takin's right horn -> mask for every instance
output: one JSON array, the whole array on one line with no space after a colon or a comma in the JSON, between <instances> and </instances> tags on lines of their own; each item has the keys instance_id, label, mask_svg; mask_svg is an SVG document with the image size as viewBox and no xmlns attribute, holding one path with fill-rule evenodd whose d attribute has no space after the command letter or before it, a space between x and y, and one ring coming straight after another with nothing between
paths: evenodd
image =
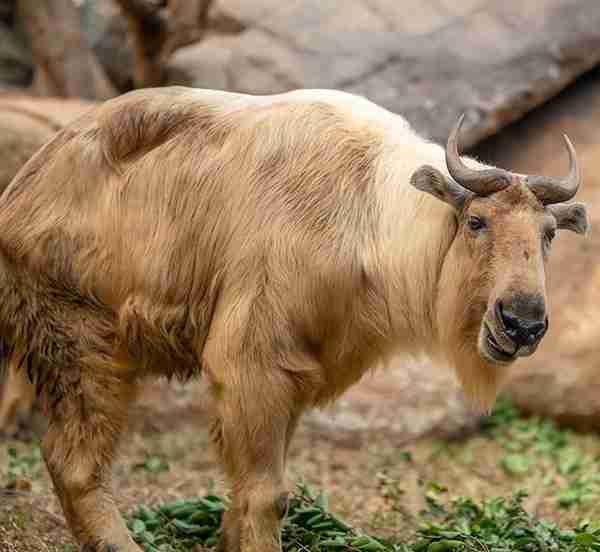
<instances>
[{"instance_id":1,"label":"takin's right horn","mask_svg":"<svg viewBox=\"0 0 600 552\"><path fill-rule=\"evenodd\" d=\"M567 201L574 197L577 192L581 182L581 171L577 161L575 149L567 135L563 133L563 137L569 154L569 173L564 179L541 176L526 176L525 182L543 205L559 203Z\"/></svg>"}]
</instances>

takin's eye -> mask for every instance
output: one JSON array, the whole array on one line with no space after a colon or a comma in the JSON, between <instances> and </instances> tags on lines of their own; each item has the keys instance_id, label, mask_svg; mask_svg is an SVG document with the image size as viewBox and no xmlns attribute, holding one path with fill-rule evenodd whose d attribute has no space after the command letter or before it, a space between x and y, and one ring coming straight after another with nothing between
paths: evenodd
<instances>
[{"instance_id":1,"label":"takin's eye","mask_svg":"<svg viewBox=\"0 0 600 552\"><path fill-rule=\"evenodd\" d=\"M474 232L478 232L486 228L487 226L485 220L479 217L475 216L470 216L468 219L467 223L470 229Z\"/></svg>"}]
</instances>

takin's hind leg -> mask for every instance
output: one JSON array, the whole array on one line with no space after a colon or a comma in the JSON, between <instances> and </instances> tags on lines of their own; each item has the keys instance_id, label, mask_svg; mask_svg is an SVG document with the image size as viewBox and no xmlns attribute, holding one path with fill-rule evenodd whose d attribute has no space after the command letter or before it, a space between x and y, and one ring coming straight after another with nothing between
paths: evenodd
<instances>
[{"instance_id":1,"label":"takin's hind leg","mask_svg":"<svg viewBox=\"0 0 600 552\"><path fill-rule=\"evenodd\" d=\"M281 548L281 522L287 511L288 495L284 483L285 454L301 409L294 383L284 371L274 371L267 375L259 368L255 370L247 369L241 378L219 387L214 394L218 402L218 417L213 429L213 438L218 448L225 472L232 489L232 501L230 509L225 513L219 550L223 552L279 552Z\"/></svg>"},{"instance_id":2,"label":"takin's hind leg","mask_svg":"<svg viewBox=\"0 0 600 552\"><path fill-rule=\"evenodd\" d=\"M135 383L122 380L103 363L94 367L86 366L77 385L77 393L66 393L51 411L48 430L42 444L45 461L68 523L75 537L85 552L140 552L140 548L133 541L109 491L111 467L118 442L125 425L128 411L137 391Z\"/></svg>"},{"instance_id":3,"label":"takin's hind leg","mask_svg":"<svg viewBox=\"0 0 600 552\"><path fill-rule=\"evenodd\" d=\"M0 393L0 434L12 437L19 435L21 426L27 426L32 414L35 397L35 386L28 380L27 371L23 366L20 370L17 360L12 360L7 368L4 380L1 385L2 390Z\"/></svg>"}]
</instances>

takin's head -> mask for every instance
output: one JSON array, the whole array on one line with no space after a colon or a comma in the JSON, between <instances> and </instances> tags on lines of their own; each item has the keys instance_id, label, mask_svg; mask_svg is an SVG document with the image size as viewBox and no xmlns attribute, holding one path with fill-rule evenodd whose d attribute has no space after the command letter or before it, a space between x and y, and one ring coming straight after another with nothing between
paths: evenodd
<instances>
[{"instance_id":1,"label":"takin's head","mask_svg":"<svg viewBox=\"0 0 600 552\"><path fill-rule=\"evenodd\" d=\"M580 203L565 203L575 195L580 185L581 175L574 148L568 137L564 136L570 162L569 175L564 179L516 174L497 168L475 169L466 165L459 155L457 140L464 115L458 121L447 142L446 163L450 178L432 166L422 166L412 175L411 182L417 189L427 192L452 206L456 213L456 234L445 259L438 290L438 327L466 392L473 402L485 408L491 407L507 367L517 359L533 354L547 331L549 322L546 289L546 266L552 242L557 229L566 229L581 234L587 233L589 226L585 206Z\"/></svg>"}]
</instances>

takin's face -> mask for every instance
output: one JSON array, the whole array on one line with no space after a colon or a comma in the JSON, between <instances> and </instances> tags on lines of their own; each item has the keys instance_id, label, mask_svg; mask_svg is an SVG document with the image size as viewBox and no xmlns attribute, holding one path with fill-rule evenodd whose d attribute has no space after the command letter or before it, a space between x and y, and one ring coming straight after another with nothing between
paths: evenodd
<instances>
[{"instance_id":1,"label":"takin's face","mask_svg":"<svg viewBox=\"0 0 600 552\"><path fill-rule=\"evenodd\" d=\"M494 168L475 170L466 166L458 156L457 139L462 117L447 142L446 161L451 178L431 166L422 166L412 175L411 182L417 189L431 194L454 207L456 211L457 232L449 253L451 257L451 275L445 274L441 294L446 296L446 316L455 318L451 323L464 342L460 347L476 352L485 364L508 365L518 358L532 355L548 329L548 316L546 290L546 264L557 229L566 229L582 234L588 231L588 223L585 206L579 203L562 203L575 195L581 178L572 143L565 137L570 159L570 175L564 179L520 175Z\"/></svg>"},{"instance_id":2,"label":"takin's face","mask_svg":"<svg viewBox=\"0 0 600 552\"><path fill-rule=\"evenodd\" d=\"M464 314L472 319L464 321L466 327L477 328L477 350L484 359L495 364L508 364L520 357L529 356L536 350L548 328L548 316L546 290L546 264L557 228L565 228L584 232L586 227L585 210L580 204L573 204L560 219L540 203L526 185L517 180L507 188L487 197L473 197L458 215L458 229L453 250L462 258L457 259L459 266L471 268L467 271L467 284L471 297L470 307Z\"/></svg>"}]
</instances>

